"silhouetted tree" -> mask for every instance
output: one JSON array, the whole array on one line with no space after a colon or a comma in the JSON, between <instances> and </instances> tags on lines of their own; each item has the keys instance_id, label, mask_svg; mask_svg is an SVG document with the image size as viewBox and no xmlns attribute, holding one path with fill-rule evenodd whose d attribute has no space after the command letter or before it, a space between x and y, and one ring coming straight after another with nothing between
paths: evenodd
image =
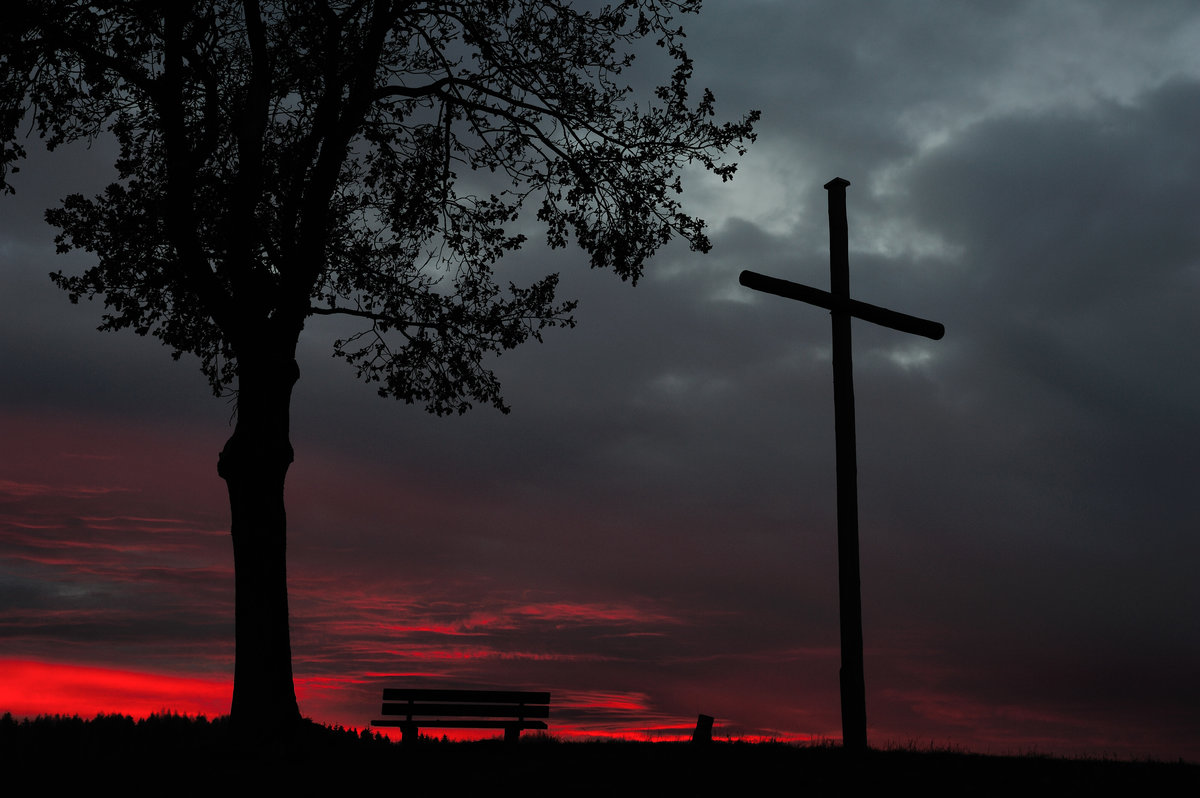
<instances>
[{"instance_id":1,"label":"silhouetted tree","mask_svg":"<svg viewBox=\"0 0 1200 798\"><path fill-rule=\"evenodd\" d=\"M510 229L524 205L533 204L554 248L575 240L598 266L635 282L647 257L676 235L707 251L702 222L681 211L679 172L696 163L727 180L735 168L718 160L730 148L742 154L757 113L726 125L713 122L713 97L706 91L690 104L687 88L692 69L673 16L698 10L696 0L626 0L607 6L558 0L211 0L187 3L174 0L22 0L6 4L0 42L2 186L21 158L22 124L39 133L49 147L108 134L119 144L116 181L96 197L70 195L46 216L58 229L58 249L93 252L96 264L81 273L52 275L72 299L103 297L103 328L155 335L174 352L196 354L214 392L236 391L236 428L219 456L218 472L229 488L236 577L236 661L232 715L235 723L280 729L299 717L292 681L285 568L284 479L294 454L289 439L289 397L299 374L295 358L298 336L311 315L339 315L361 320L361 331L332 345L378 391L438 414L463 412L477 402L506 409L487 358L572 321L573 302L556 300L556 274L525 287L499 285L492 266L525 240ZM671 76L648 103L635 104L624 74L637 47L671 58Z\"/></svg>"}]
</instances>

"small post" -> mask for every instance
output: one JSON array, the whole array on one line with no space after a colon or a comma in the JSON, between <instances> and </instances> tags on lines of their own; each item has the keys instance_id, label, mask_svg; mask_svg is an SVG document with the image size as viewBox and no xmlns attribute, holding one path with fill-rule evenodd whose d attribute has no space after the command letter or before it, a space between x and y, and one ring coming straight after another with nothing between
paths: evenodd
<instances>
[{"instance_id":1,"label":"small post","mask_svg":"<svg viewBox=\"0 0 1200 798\"><path fill-rule=\"evenodd\" d=\"M712 742L712 730L714 722L714 717L704 714L699 714L697 722L693 733L692 742L698 744L706 744Z\"/></svg>"}]
</instances>

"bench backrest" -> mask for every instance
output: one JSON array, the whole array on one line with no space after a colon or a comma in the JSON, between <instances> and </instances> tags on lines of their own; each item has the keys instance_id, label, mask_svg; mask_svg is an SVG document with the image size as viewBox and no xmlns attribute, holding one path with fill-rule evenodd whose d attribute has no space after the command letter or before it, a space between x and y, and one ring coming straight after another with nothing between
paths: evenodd
<instances>
[{"instance_id":1,"label":"bench backrest","mask_svg":"<svg viewBox=\"0 0 1200 798\"><path fill-rule=\"evenodd\" d=\"M389 689L383 691L382 715L405 716L408 721L418 718L439 717L503 718L520 720L549 717L550 692L420 689Z\"/></svg>"}]
</instances>

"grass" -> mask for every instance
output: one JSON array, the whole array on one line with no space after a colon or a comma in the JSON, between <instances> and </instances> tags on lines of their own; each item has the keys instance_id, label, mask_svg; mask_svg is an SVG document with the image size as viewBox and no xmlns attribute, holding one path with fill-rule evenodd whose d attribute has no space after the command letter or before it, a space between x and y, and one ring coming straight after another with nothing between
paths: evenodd
<instances>
[{"instance_id":1,"label":"grass","mask_svg":"<svg viewBox=\"0 0 1200 798\"><path fill-rule=\"evenodd\" d=\"M415 746L402 746L371 733L305 723L286 745L235 743L226 719L191 718L166 713L139 720L115 714L87 720L57 716L18 721L7 715L0 719L0 756L9 772L44 780L45 786L91 785L112 782L126 794L199 795L226 791L233 782L259 783L305 796L350 790L440 792L453 795L484 791L494 793L501 784L513 784L548 794L719 794L751 795L803 790L819 796L855 788L894 790L910 784L923 794L1006 794L1029 789L1081 790L1103 788L1108 792L1195 794L1200 787L1200 764L1107 759L1071 759L1037 755L988 756L957 751L910 747L868 751L864 759L854 761L835 745L798 746L779 742L717 742L707 745L635 741L563 742L547 734L532 735L515 747L498 741L456 742L423 741Z\"/></svg>"}]
</instances>

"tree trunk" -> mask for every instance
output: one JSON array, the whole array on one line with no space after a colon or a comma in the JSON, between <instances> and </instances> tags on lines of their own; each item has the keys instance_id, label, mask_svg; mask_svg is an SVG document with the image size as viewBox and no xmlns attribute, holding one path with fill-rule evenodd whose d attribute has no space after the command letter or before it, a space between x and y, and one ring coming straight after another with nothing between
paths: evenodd
<instances>
[{"instance_id":1,"label":"tree trunk","mask_svg":"<svg viewBox=\"0 0 1200 798\"><path fill-rule=\"evenodd\" d=\"M291 391L300 374L294 357L239 356L236 429L219 456L218 473L226 481L230 499L235 578L236 657L230 722L240 737L279 739L300 720L292 675L286 568L286 517L284 503L284 482L294 454L289 439L289 415Z\"/></svg>"}]
</instances>

